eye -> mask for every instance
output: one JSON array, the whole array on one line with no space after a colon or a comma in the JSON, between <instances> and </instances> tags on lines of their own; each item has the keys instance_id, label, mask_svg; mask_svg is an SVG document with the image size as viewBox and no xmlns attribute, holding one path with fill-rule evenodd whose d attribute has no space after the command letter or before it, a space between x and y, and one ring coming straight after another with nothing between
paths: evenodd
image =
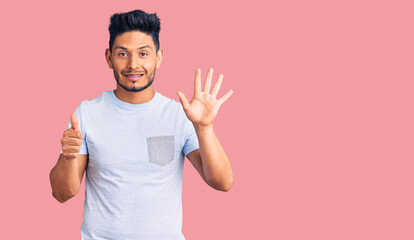
<instances>
[{"instance_id":1,"label":"eye","mask_svg":"<svg viewBox=\"0 0 414 240\"><path fill-rule=\"evenodd\" d=\"M117 55L123 57L125 57L129 55L125 52L121 52Z\"/></svg>"},{"instance_id":2,"label":"eye","mask_svg":"<svg viewBox=\"0 0 414 240\"><path fill-rule=\"evenodd\" d=\"M149 55L147 54L149 53L144 52L141 52L140 55L144 57Z\"/></svg>"}]
</instances>

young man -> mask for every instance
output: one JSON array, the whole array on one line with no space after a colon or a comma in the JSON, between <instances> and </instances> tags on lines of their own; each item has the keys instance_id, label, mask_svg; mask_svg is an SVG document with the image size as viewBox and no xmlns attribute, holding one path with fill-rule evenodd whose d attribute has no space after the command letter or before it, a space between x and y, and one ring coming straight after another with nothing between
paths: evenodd
<instances>
[{"instance_id":1,"label":"young man","mask_svg":"<svg viewBox=\"0 0 414 240\"><path fill-rule=\"evenodd\" d=\"M90 101L83 101L73 114L62 139L62 151L55 167L51 170L50 177L53 195L59 202L63 203L78 193L83 176L86 169L84 215L84 220L81 227L82 239L185 239L181 232L182 222L182 174L185 155L206 183L216 190L228 191L233 183L233 175L230 161L213 130L213 122L221 105L231 96L232 90L228 91L222 98L216 99L224 75L219 75L217 82L210 92L213 70L209 68L203 90L201 86L201 71L196 69L193 99L189 102L182 92L178 93L181 104L165 97L154 91L152 84L155 77L155 71L159 68L163 58L163 50L159 48L159 40L160 22L156 14L148 14L138 9L127 13L115 14L111 17L109 47L106 51L106 59L109 66L113 71L117 86L115 90L105 92L100 96Z\"/></svg>"}]
</instances>

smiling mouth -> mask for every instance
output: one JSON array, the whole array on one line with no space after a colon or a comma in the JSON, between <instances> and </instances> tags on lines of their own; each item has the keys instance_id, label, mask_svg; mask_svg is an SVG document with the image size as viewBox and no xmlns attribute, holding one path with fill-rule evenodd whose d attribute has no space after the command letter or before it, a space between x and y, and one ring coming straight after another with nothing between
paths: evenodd
<instances>
[{"instance_id":1,"label":"smiling mouth","mask_svg":"<svg viewBox=\"0 0 414 240\"><path fill-rule=\"evenodd\" d=\"M140 79L144 74L124 74L122 75L126 76L126 78L132 81L136 81Z\"/></svg>"}]
</instances>

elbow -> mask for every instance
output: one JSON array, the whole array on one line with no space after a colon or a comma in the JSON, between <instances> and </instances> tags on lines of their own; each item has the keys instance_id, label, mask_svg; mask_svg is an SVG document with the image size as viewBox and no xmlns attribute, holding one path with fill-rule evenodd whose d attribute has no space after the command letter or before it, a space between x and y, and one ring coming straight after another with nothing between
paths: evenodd
<instances>
[{"instance_id":1,"label":"elbow","mask_svg":"<svg viewBox=\"0 0 414 240\"><path fill-rule=\"evenodd\" d=\"M227 184L221 187L219 190L224 192L228 192L231 188L234 182L232 178L231 182L230 182Z\"/></svg>"},{"instance_id":2,"label":"elbow","mask_svg":"<svg viewBox=\"0 0 414 240\"><path fill-rule=\"evenodd\" d=\"M211 183L209 185L213 188L219 191L228 192L231 188L234 182L234 180L232 176L231 178L225 181L217 182L209 182Z\"/></svg>"},{"instance_id":3,"label":"elbow","mask_svg":"<svg viewBox=\"0 0 414 240\"><path fill-rule=\"evenodd\" d=\"M52 195L58 202L63 203L64 203L73 197L76 196L77 192L78 191L66 191L64 192L52 191Z\"/></svg>"},{"instance_id":4,"label":"elbow","mask_svg":"<svg viewBox=\"0 0 414 240\"><path fill-rule=\"evenodd\" d=\"M50 179L52 191L52 195L58 202L63 203L64 203L71 198L77 195L78 192L80 188L80 186L76 185L71 185L69 184L56 181L51 175Z\"/></svg>"},{"instance_id":5,"label":"elbow","mask_svg":"<svg viewBox=\"0 0 414 240\"><path fill-rule=\"evenodd\" d=\"M53 197L59 202L62 203L64 203L71 198L75 196L75 194L57 194L56 192L52 192Z\"/></svg>"}]
</instances>

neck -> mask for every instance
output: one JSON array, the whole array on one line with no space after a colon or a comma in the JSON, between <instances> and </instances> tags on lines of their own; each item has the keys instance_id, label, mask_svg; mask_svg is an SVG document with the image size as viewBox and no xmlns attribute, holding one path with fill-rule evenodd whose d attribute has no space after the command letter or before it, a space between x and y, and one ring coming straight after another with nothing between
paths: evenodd
<instances>
[{"instance_id":1,"label":"neck","mask_svg":"<svg viewBox=\"0 0 414 240\"><path fill-rule=\"evenodd\" d=\"M148 102L152 100L155 94L155 92L151 86L139 92L135 92L127 91L120 86L118 84L117 87L114 91L115 96L120 100L127 103L134 104L140 104Z\"/></svg>"}]
</instances>

